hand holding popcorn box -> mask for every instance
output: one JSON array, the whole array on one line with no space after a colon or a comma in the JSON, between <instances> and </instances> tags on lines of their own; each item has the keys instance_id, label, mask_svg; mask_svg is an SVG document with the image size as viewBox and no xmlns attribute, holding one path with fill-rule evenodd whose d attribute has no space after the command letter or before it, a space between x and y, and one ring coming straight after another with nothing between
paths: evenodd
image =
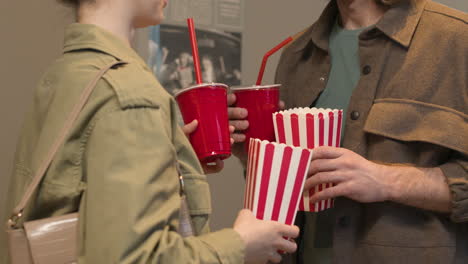
<instances>
[{"instance_id":1,"label":"hand holding popcorn box","mask_svg":"<svg viewBox=\"0 0 468 264\"><path fill-rule=\"evenodd\" d=\"M305 180L312 156L312 151L307 149L255 139L251 139L249 145L246 184L244 195L244 208L251 210L258 219L276 221L290 225L294 223Z\"/></svg>"},{"instance_id":2,"label":"hand holding popcorn box","mask_svg":"<svg viewBox=\"0 0 468 264\"><path fill-rule=\"evenodd\" d=\"M278 143L282 143L293 146L312 149L316 147L323 146L340 147L342 123L342 110L335 109L309 108L294 108L288 110L277 112L273 114L273 118L276 140ZM333 207L333 200L331 199L320 201L316 203L310 203L309 199L312 195L325 189L333 186L331 183L318 185L314 188L304 192L301 198L299 206L300 211L318 212Z\"/></svg>"}]
</instances>

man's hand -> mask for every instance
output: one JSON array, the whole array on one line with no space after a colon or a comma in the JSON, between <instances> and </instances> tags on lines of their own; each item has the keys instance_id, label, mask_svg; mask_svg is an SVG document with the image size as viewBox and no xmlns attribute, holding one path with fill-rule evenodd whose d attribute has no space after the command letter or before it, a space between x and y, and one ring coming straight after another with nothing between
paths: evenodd
<instances>
[{"instance_id":1,"label":"man's hand","mask_svg":"<svg viewBox=\"0 0 468 264\"><path fill-rule=\"evenodd\" d=\"M236 98L235 94L228 94L228 111L229 121L230 125L235 128L234 132L232 136L234 140L234 143L241 143L245 141L245 134L242 132L250 126L247 120L246 120L248 113L247 109L233 106L236 102Z\"/></svg>"},{"instance_id":2,"label":"man's hand","mask_svg":"<svg viewBox=\"0 0 468 264\"><path fill-rule=\"evenodd\" d=\"M311 177L306 180L305 189L307 190L324 183L334 183L335 186L314 194L310 200L314 203L318 201L343 196L361 202L378 202L387 200L390 196L388 192L391 186L391 182L382 173L382 165L374 163L349 150L341 148L325 147L314 148L311 165L310 163L309 174Z\"/></svg>"},{"instance_id":3,"label":"man's hand","mask_svg":"<svg viewBox=\"0 0 468 264\"><path fill-rule=\"evenodd\" d=\"M309 170L309 177L306 181L304 190L308 190L322 183L333 183L334 186L314 194L310 199L312 203L322 200L343 196L364 203L379 202L387 200L423 209L447 213L451 211L451 194L443 174L440 168L420 168L398 164L390 165L385 165L372 162L349 150L343 148L319 147L314 150Z\"/></svg>"},{"instance_id":4,"label":"man's hand","mask_svg":"<svg viewBox=\"0 0 468 264\"><path fill-rule=\"evenodd\" d=\"M234 127L234 132L231 137L234 139L234 143L232 146L232 151L233 155L240 159L241 162L245 165L247 161L247 154L245 150L244 144L246 137L243 132L248 128L249 124L247 120L246 120L248 113L247 109L234 106L236 101L236 96L233 94L228 94L227 101L228 99L228 111L229 121L230 125Z\"/></svg>"},{"instance_id":5,"label":"man's hand","mask_svg":"<svg viewBox=\"0 0 468 264\"><path fill-rule=\"evenodd\" d=\"M203 171L204 169L205 174L212 174L220 172L224 167L224 163L223 161L218 159L215 162L206 164L202 163ZM194 120L188 124L184 125L182 128L182 130L187 137L197 129L198 125L198 120ZM229 130L231 134L231 136L234 131L234 127L233 126L229 126ZM232 145L234 141L232 137L230 140Z\"/></svg>"}]
</instances>

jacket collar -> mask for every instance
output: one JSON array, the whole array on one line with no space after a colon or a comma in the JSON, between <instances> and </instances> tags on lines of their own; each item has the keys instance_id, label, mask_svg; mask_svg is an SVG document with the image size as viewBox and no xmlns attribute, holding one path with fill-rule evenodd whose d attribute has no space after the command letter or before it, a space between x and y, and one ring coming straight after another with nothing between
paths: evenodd
<instances>
[{"instance_id":1,"label":"jacket collar","mask_svg":"<svg viewBox=\"0 0 468 264\"><path fill-rule=\"evenodd\" d=\"M390 38L405 47L408 48L410 45L418 24L427 2L426 0L411 0L409 1L404 1L388 10L381 19L376 25L377 28Z\"/></svg>"},{"instance_id":2,"label":"jacket collar","mask_svg":"<svg viewBox=\"0 0 468 264\"><path fill-rule=\"evenodd\" d=\"M121 39L109 32L95 25L87 24L73 23L67 27L65 33L64 48L63 53L89 49L99 51L110 55L121 61L131 61L140 63L146 65L142 58L130 47Z\"/></svg>"},{"instance_id":3,"label":"jacket collar","mask_svg":"<svg viewBox=\"0 0 468 264\"><path fill-rule=\"evenodd\" d=\"M391 39L397 42L407 48L410 46L413 36L428 0L407 0L409 1L404 1L390 8L379 21L375 26L378 29ZM337 17L339 11L335 0L332 0L326 7L317 21L302 34L297 39L292 45L295 51L300 51L306 48L311 41L315 46L327 52L329 48L329 36ZM362 33L364 34L374 28L373 26Z\"/></svg>"},{"instance_id":4,"label":"jacket collar","mask_svg":"<svg viewBox=\"0 0 468 264\"><path fill-rule=\"evenodd\" d=\"M318 20L301 35L297 39L292 45L294 45L294 51L300 51L304 49L312 42L318 47L323 50L328 51L329 47L329 36L337 17L338 13L338 9L336 1L332 0L325 8Z\"/></svg>"}]
</instances>

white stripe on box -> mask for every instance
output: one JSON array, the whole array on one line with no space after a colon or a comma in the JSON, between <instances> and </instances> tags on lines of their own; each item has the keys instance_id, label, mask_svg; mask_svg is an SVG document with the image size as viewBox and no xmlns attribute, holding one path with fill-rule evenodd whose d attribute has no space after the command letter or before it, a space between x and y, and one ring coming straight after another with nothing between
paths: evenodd
<instances>
[{"instance_id":1,"label":"white stripe on box","mask_svg":"<svg viewBox=\"0 0 468 264\"><path fill-rule=\"evenodd\" d=\"M329 140L330 120L328 114L328 112L324 112L323 114L324 120L324 146L329 146Z\"/></svg>"},{"instance_id":2,"label":"white stripe on box","mask_svg":"<svg viewBox=\"0 0 468 264\"><path fill-rule=\"evenodd\" d=\"M272 115L274 127L275 137L276 142L279 142L279 137L278 130L277 121L276 116L277 118L278 113L273 113Z\"/></svg>"},{"instance_id":3,"label":"white stripe on box","mask_svg":"<svg viewBox=\"0 0 468 264\"><path fill-rule=\"evenodd\" d=\"M289 208L289 205L290 201L285 201L284 197L291 197L295 182L295 177L291 177L297 174L297 172L300 160L302 150L298 149L293 149L290 165L288 172L288 175L287 180L285 186L285 191L284 191L282 203L278 220L279 222L284 223L286 219Z\"/></svg>"},{"instance_id":4,"label":"white stripe on box","mask_svg":"<svg viewBox=\"0 0 468 264\"><path fill-rule=\"evenodd\" d=\"M271 171L269 180L267 196L266 200L264 216L264 220L271 220L274 206L275 202L275 198L278 187L278 183L280 171L284 153L285 145L275 145L274 148Z\"/></svg>"},{"instance_id":5,"label":"white stripe on box","mask_svg":"<svg viewBox=\"0 0 468 264\"><path fill-rule=\"evenodd\" d=\"M318 114L314 114L314 147L318 147L319 145L320 134L319 133L320 129L319 125L320 125L319 119L319 115Z\"/></svg>"},{"instance_id":6,"label":"white stripe on box","mask_svg":"<svg viewBox=\"0 0 468 264\"><path fill-rule=\"evenodd\" d=\"M253 205L252 201L253 199L254 194L253 185L256 175L255 177L254 173L256 166L255 161L257 157L256 152L257 147L258 149L258 142L253 139L251 139L250 143L252 154L250 175L251 175L250 178L251 176L249 183L250 184L249 189L249 196L250 194L249 201L249 206L252 207ZM248 208L251 210L254 208Z\"/></svg>"},{"instance_id":7,"label":"white stripe on box","mask_svg":"<svg viewBox=\"0 0 468 264\"><path fill-rule=\"evenodd\" d=\"M303 148L307 148L307 136L306 117L306 113L299 113L298 116L298 120L299 124L298 129L299 127L299 146Z\"/></svg>"},{"instance_id":8,"label":"white stripe on box","mask_svg":"<svg viewBox=\"0 0 468 264\"><path fill-rule=\"evenodd\" d=\"M251 189L252 172L251 174L252 166L253 154L252 149L254 145L254 144L251 138L249 141L248 159L247 170L247 175L246 180L247 178L244 196L244 204L246 208L251 210L251 208L249 208L249 205L251 193L250 187Z\"/></svg>"},{"instance_id":9,"label":"white stripe on box","mask_svg":"<svg viewBox=\"0 0 468 264\"><path fill-rule=\"evenodd\" d=\"M334 127L333 135L333 139L332 146L336 147L340 147L338 146L336 146L338 127L338 111L336 110L333 111L334 120L333 129Z\"/></svg>"},{"instance_id":10,"label":"white stripe on box","mask_svg":"<svg viewBox=\"0 0 468 264\"><path fill-rule=\"evenodd\" d=\"M283 115L285 135L285 141L287 145L293 145L292 136L291 115L290 117L289 113L288 115Z\"/></svg>"},{"instance_id":11,"label":"white stripe on box","mask_svg":"<svg viewBox=\"0 0 468 264\"><path fill-rule=\"evenodd\" d=\"M302 191L304 189L305 181L307 177L307 173L309 170L310 165L312 157L313 157L313 151L310 151L310 155L305 169L304 178L302 182L302 184L300 190ZM297 213L299 206L300 198L299 196L298 201L296 204L295 212L294 216L292 220L292 223L295 223L295 219L297 215Z\"/></svg>"},{"instance_id":12,"label":"white stripe on box","mask_svg":"<svg viewBox=\"0 0 468 264\"><path fill-rule=\"evenodd\" d=\"M256 180L255 188L253 197L254 201L253 205L253 209L252 211L254 215L257 215L258 203L259 192L260 192L261 179L263 168L265 149L267 142L260 142L259 147L260 148L258 161L257 166L257 172L254 176Z\"/></svg>"},{"instance_id":13,"label":"white stripe on box","mask_svg":"<svg viewBox=\"0 0 468 264\"><path fill-rule=\"evenodd\" d=\"M250 198L249 205L251 207L253 207L254 191L254 183L256 179L256 175L254 173L258 165L256 161L258 156L257 154L257 150L259 147L260 142L254 139L251 139L252 153L252 159L251 164L252 168L250 171L251 176L250 183L249 191L250 195L249 200ZM251 210L253 210L253 208L248 208Z\"/></svg>"}]
</instances>

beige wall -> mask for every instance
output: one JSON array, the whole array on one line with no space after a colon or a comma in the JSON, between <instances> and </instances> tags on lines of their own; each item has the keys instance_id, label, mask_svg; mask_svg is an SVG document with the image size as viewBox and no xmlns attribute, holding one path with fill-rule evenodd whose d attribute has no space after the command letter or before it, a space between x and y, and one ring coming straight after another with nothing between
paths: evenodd
<instances>
[{"instance_id":1,"label":"beige wall","mask_svg":"<svg viewBox=\"0 0 468 264\"><path fill-rule=\"evenodd\" d=\"M7 181L11 173L11 168L15 146L15 142L19 133L23 116L32 98L32 92L45 67L61 52L63 29L67 21L71 21L72 12L62 9L54 0L36 1L8 1L0 1L0 74L1 86L0 99L0 121L1 125L0 134L0 219L3 219L3 205L5 197Z\"/></svg>"},{"instance_id":2,"label":"beige wall","mask_svg":"<svg viewBox=\"0 0 468 264\"><path fill-rule=\"evenodd\" d=\"M7 182L11 171L11 167L15 144L20 128L23 116L32 98L32 91L43 70L60 53L62 41L64 25L71 21L72 14L57 5L54 0L32 1L24 1L2 0L0 4L0 78L1 82L0 103L0 168L0 219L3 219L3 207ZM295 33L313 22L328 1L297 0L293 1L278 0L252 1L246 1L246 28L243 38L243 50L242 63L244 84L250 84L254 82L263 53L289 35ZM229 159L226 164L226 168L222 174L209 176L209 180L212 185L212 191L214 212L212 224L214 229L230 226L235 218L236 211L241 207L242 202L243 184L242 169L234 159ZM270 59L264 79L265 83L272 83L274 70L278 59L277 55ZM444 0L445 3L464 11L468 11L468 2L464 0Z\"/></svg>"}]
</instances>

